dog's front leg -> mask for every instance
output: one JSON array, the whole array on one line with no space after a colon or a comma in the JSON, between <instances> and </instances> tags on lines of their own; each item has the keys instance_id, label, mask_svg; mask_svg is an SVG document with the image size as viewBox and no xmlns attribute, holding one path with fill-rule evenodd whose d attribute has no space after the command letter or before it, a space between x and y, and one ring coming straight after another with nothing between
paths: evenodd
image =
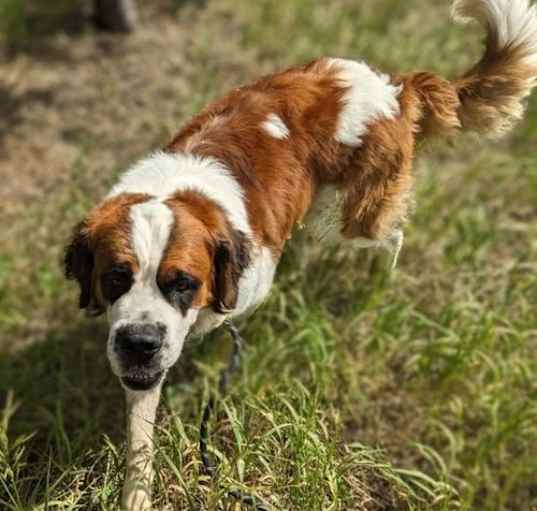
<instances>
[{"instance_id":1,"label":"dog's front leg","mask_svg":"<svg viewBox=\"0 0 537 511\"><path fill-rule=\"evenodd\" d=\"M153 477L152 457L153 453L153 432L157 406L160 398L161 386L159 385L153 389L146 391L135 391L127 390L126 396L127 406L127 424L128 446L126 474L122 495L122 508L126 511L138 511L151 509L151 489Z\"/></svg>"}]
</instances>

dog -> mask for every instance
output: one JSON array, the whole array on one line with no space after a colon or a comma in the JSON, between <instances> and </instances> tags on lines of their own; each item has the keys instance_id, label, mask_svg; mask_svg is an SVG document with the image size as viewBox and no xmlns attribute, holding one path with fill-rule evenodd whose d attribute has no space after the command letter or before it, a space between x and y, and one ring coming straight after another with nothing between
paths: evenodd
<instances>
[{"instance_id":1,"label":"dog","mask_svg":"<svg viewBox=\"0 0 537 511\"><path fill-rule=\"evenodd\" d=\"M305 65L277 73L240 88L206 106L162 149L133 165L119 179L108 195L76 226L65 252L65 275L80 285L80 307L93 317L106 313L110 327L106 351L112 368L126 391L128 442L126 477L122 495L122 507L131 511L151 508L153 424L165 374L179 358L186 336L206 333L259 305L269 293L281 253L295 226L304 224L317 238L335 243L348 240L360 247L383 247L390 251L394 265L403 241L402 230L412 198L413 179L412 168L416 143L424 138L468 131L496 137L508 131L523 114L523 102L537 81L537 8L525 0L455 0L451 8L455 20L477 20L486 28L486 49L480 61L460 78L450 81L429 72L384 75L362 62L324 57Z\"/></svg>"}]
</instances>

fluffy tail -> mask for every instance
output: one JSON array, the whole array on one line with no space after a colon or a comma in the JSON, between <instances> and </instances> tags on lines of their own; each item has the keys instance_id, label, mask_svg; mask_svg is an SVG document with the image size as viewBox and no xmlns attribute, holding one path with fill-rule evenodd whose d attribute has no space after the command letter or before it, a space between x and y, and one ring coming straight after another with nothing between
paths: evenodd
<instances>
[{"instance_id":1,"label":"fluffy tail","mask_svg":"<svg viewBox=\"0 0 537 511\"><path fill-rule=\"evenodd\" d=\"M486 28L486 45L484 54L480 61L460 79L449 82L429 73L417 73L408 77L418 94L425 109L422 126L425 131L436 131L457 128L476 131L493 137L499 136L508 131L524 112L523 101L537 84L537 6L530 6L528 0L455 0L452 7L452 15L455 21L464 22L475 19Z\"/></svg>"}]
</instances>

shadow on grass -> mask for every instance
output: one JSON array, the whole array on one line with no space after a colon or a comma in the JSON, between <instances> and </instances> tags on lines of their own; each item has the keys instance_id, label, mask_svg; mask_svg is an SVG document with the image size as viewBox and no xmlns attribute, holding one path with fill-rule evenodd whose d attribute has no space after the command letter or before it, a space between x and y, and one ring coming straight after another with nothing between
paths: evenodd
<instances>
[{"instance_id":1,"label":"shadow on grass","mask_svg":"<svg viewBox=\"0 0 537 511\"><path fill-rule=\"evenodd\" d=\"M32 444L39 451L47 451L52 447L58 456L66 455L75 457L89 449L95 449L102 444L103 435L107 435L118 446L125 439L124 414L124 392L117 378L111 371L106 353L107 326L104 322L81 319L73 325L48 334L46 338L14 352L0 352L0 412L5 409L9 395L16 405L16 409L9 421L7 434L11 441L21 436L35 434ZM199 369L194 361L200 358L225 359L219 351L223 348L220 343L196 341L186 346L183 354L168 376L167 385L182 387L187 386L192 394L191 399L197 402L196 410L201 404L199 391L194 384L200 376Z\"/></svg>"},{"instance_id":2,"label":"shadow on grass","mask_svg":"<svg viewBox=\"0 0 537 511\"><path fill-rule=\"evenodd\" d=\"M119 442L123 434L124 402L123 392L117 379L109 369L105 347L107 333L105 324L82 320L72 326L50 334L43 340L13 353L0 353L0 396L2 408L5 408L8 394L12 395L17 407L8 424L8 438L12 441L19 436L36 433L32 443L37 453L49 455L46 451L52 448L55 455L66 460L96 446L101 440L104 433Z\"/></svg>"},{"instance_id":3,"label":"shadow on grass","mask_svg":"<svg viewBox=\"0 0 537 511\"><path fill-rule=\"evenodd\" d=\"M60 510L76 497L78 509L92 510L116 509L124 472L125 422L124 392L117 378L110 369L106 353L107 326L105 322L81 319L50 333L43 339L10 353L0 353L0 508L12 511L44 506L57 501ZM178 364L168 379L181 390L187 385L186 398L191 403L190 418L196 417L200 402L200 391L193 383L199 373L190 356L200 354L200 345L193 345L186 353L188 361Z\"/></svg>"}]
</instances>

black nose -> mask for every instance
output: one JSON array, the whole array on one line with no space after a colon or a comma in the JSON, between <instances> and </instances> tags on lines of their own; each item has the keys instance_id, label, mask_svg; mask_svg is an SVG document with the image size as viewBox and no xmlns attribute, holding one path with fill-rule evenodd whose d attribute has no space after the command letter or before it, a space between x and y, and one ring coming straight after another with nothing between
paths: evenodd
<instances>
[{"instance_id":1,"label":"black nose","mask_svg":"<svg viewBox=\"0 0 537 511\"><path fill-rule=\"evenodd\" d=\"M124 359L125 357L125 361L131 364L146 364L159 352L162 347L163 341L163 329L159 324L132 324L124 326L118 329L115 340L115 348Z\"/></svg>"}]
</instances>

